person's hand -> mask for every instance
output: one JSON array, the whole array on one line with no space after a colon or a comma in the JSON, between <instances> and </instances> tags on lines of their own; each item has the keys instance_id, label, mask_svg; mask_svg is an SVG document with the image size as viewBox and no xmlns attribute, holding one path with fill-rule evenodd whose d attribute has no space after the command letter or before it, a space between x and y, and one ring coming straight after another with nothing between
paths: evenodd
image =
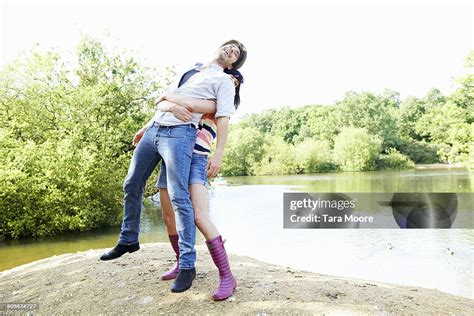
<instances>
[{"instance_id":1,"label":"person's hand","mask_svg":"<svg viewBox=\"0 0 474 316\"><path fill-rule=\"evenodd\" d=\"M157 107L159 103L165 100L166 100L166 96L167 95L163 94L155 101L155 107Z\"/></svg>"},{"instance_id":2,"label":"person's hand","mask_svg":"<svg viewBox=\"0 0 474 316\"><path fill-rule=\"evenodd\" d=\"M218 172L219 173L222 163L222 157L218 155L215 155L209 159L207 165L206 170L207 168L207 176L210 178L217 176Z\"/></svg>"},{"instance_id":3,"label":"person's hand","mask_svg":"<svg viewBox=\"0 0 474 316\"><path fill-rule=\"evenodd\" d=\"M176 105L175 105L171 107L170 110L173 114L175 117L184 122L190 122L192 119L192 113L184 107Z\"/></svg>"},{"instance_id":4,"label":"person's hand","mask_svg":"<svg viewBox=\"0 0 474 316\"><path fill-rule=\"evenodd\" d=\"M143 136L147 128L145 127L143 128L136 133L132 141L132 146L134 146L135 147L139 142Z\"/></svg>"}]
</instances>

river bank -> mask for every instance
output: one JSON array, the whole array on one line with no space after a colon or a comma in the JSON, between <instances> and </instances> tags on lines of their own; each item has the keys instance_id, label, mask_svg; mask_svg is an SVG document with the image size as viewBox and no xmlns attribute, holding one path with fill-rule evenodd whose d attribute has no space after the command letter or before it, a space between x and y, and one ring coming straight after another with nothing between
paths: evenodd
<instances>
[{"instance_id":1,"label":"river bank","mask_svg":"<svg viewBox=\"0 0 474 316\"><path fill-rule=\"evenodd\" d=\"M26 264L0 273L0 303L23 303L38 304L37 314L99 314L108 313L113 314L202 313L253 313L297 313L301 314L316 313L333 314L344 313L378 315L386 313L405 314L471 314L474 309L473 300L444 293L440 291L415 287L401 286L311 273L264 263L247 257L230 255L232 267L239 284L232 298L222 302L212 302L211 295L219 277L206 248L198 245L197 277L191 290L180 294L170 293L169 288L172 283L160 281L158 276L172 265L173 259L168 243L143 244L141 250L133 254L128 254L116 261L104 262L97 260L103 249L60 255Z\"/></svg>"},{"instance_id":2,"label":"river bank","mask_svg":"<svg viewBox=\"0 0 474 316\"><path fill-rule=\"evenodd\" d=\"M417 164L415 165L415 169L419 170L423 170L427 169L432 170L453 169L459 169L464 168L468 169L468 165L465 163L455 163L451 164L445 163L435 163L433 164Z\"/></svg>"}]
</instances>

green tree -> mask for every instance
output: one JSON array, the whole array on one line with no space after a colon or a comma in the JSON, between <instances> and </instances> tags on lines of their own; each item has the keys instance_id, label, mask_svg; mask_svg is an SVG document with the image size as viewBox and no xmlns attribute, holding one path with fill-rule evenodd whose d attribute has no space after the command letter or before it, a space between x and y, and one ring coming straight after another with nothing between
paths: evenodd
<instances>
[{"instance_id":1,"label":"green tree","mask_svg":"<svg viewBox=\"0 0 474 316\"><path fill-rule=\"evenodd\" d=\"M399 130L397 117L400 103L398 93L388 90L384 94L378 95L368 92L359 93L351 92L347 93L344 99L336 104L340 107L340 122L339 126L344 127L366 128L369 134L379 136L383 143L383 150L387 149L391 147L396 147L399 143Z\"/></svg>"},{"instance_id":2,"label":"green tree","mask_svg":"<svg viewBox=\"0 0 474 316\"><path fill-rule=\"evenodd\" d=\"M456 80L460 85L458 89L453 93L449 96L449 100L453 102L458 106L462 108L467 110L468 116L467 124L473 123L474 121L474 63L474 51L466 58L466 62L465 64L468 71L466 75L461 77Z\"/></svg>"},{"instance_id":3,"label":"green tree","mask_svg":"<svg viewBox=\"0 0 474 316\"><path fill-rule=\"evenodd\" d=\"M399 148L400 152L416 163L428 164L435 163L439 163L440 161L438 153L439 147L438 145L426 142L425 140L419 141L408 138L404 142L400 144Z\"/></svg>"},{"instance_id":4,"label":"green tree","mask_svg":"<svg viewBox=\"0 0 474 316\"><path fill-rule=\"evenodd\" d=\"M301 109L283 108L279 110L274 112L273 117L273 125L271 130L272 134L281 138L287 143L294 144L296 139L297 139L301 128L304 122L308 121L307 112Z\"/></svg>"},{"instance_id":5,"label":"green tree","mask_svg":"<svg viewBox=\"0 0 474 316\"><path fill-rule=\"evenodd\" d=\"M255 174L260 175L278 175L295 174L299 172L299 167L296 161L294 151L294 146L285 142L281 137L275 136L270 136L265 139L265 143L263 147L264 154L262 158L255 168Z\"/></svg>"},{"instance_id":6,"label":"green tree","mask_svg":"<svg viewBox=\"0 0 474 316\"><path fill-rule=\"evenodd\" d=\"M308 173L327 172L336 168L332 162L332 151L329 142L322 140L317 140L308 138L303 141L295 145L294 153L296 162L300 173Z\"/></svg>"},{"instance_id":7,"label":"green tree","mask_svg":"<svg viewBox=\"0 0 474 316\"><path fill-rule=\"evenodd\" d=\"M133 59L121 54L109 55L99 42L85 37L78 46L78 66L74 67L62 61L59 55L50 52L43 54L33 52L4 67L0 73L0 126L0 234L1 238L15 238L27 236L47 236L69 231L79 231L119 224L122 212L122 184L131 154L131 140L134 134L151 116L154 97L163 90L161 82L163 78L156 79L155 70L140 66Z\"/></svg>"},{"instance_id":8,"label":"green tree","mask_svg":"<svg viewBox=\"0 0 474 316\"><path fill-rule=\"evenodd\" d=\"M271 133L273 127L274 121L274 115L276 112L276 110L271 110L258 114L253 113L245 115L241 121L237 124L240 128L244 128L249 127L256 128L263 134Z\"/></svg>"},{"instance_id":9,"label":"green tree","mask_svg":"<svg viewBox=\"0 0 474 316\"><path fill-rule=\"evenodd\" d=\"M442 160L449 162L460 162L468 160L469 150L469 144L474 140L471 131L471 127L468 122L469 116L467 110L449 101L440 107L434 108L421 117L416 124L416 129L419 134L425 137L431 142L440 145L438 152Z\"/></svg>"},{"instance_id":10,"label":"green tree","mask_svg":"<svg viewBox=\"0 0 474 316\"><path fill-rule=\"evenodd\" d=\"M232 127L229 136L226 146L226 153L223 159L223 163L221 171L223 175L230 176L234 176L253 175L255 166L262 158L264 151L263 146L264 142L264 138L261 132L255 127L236 128Z\"/></svg>"},{"instance_id":11,"label":"green tree","mask_svg":"<svg viewBox=\"0 0 474 316\"><path fill-rule=\"evenodd\" d=\"M399 123L401 136L407 139L422 140L422 138L417 132L415 126L418 121L426 112L426 108L425 103L421 100L417 98L409 97L401 103L399 115L400 121Z\"/></svg>"},{"instance_id":12,"label":"green tree","mask_svg":"<svg viewBox=\"0 0 474 316\"><path fill-rule=\"evenodd\" d=\"M414 162L404 155L399 152L394 148L390 148L386 154L382 154L379 158L377 163L378 165L378 169L407 169L414 168L415 166Z\"/></svg>"},{"instance_id":13,"label":"green tree","mask_svg":"<svg viewBox=\"0 0 474 316\"><path fill-rule=\"evenodd\" d=\"M350 127L344 127L335 139L334 154L334 159L336 163L338 163L343 171L361 171L376 170L376 161L380 153L382 141L379 136L370 135L366 129Z\"/></svg>"},{"instance_id":14,"label":"green tree","mask_svg":"<svg viewBox=\"0 0 474 316\"><path fill-rule=\"evenodd\" d=\"M335 137L339 132L340 128L339 123L340 119L339 118L341 114L338 107L332 106L319 106L316 105L312 106L307 106L301 109L301 110L306 112L306 121L302 122L299 134L295 139L295 144L309 138L325 141L332 147L333 147Z\"/></svg>"}]
</instances>

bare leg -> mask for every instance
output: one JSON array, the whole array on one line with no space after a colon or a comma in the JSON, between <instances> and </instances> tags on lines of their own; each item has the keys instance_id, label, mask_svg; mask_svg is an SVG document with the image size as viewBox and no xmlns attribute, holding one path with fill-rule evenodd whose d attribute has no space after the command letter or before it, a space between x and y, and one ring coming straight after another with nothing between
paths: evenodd
<instances>
[{"instance_id":1,"label":"bare leg","mask_svg":"<svg viewBox=\"0 0 474 316\"><path fill-rule=\"evenodd\" d=\"M166 227L169 236L170 235L177 235L176 225L175 220L175 216L171 200L170 199L167 189L160 188L159 192L160 194L160 201L163 213L162 215L163 217L163 221Z\"/></svg>"},{"instance_id":2,"label":"bare leg","mask_svg":"<svg viewBox=\"0 0 474 316\"><path fill-rule=\"evenodd\" d=\"M195 216L195 222L197 227L203 235L206 240L212 239L220 235L217 229L214 224L210 221L208 213L208 190L204 185L200 184L193 184L189 186L189 191L191 195L191 200L193 205Z\"/></svg>"}]
</instances>

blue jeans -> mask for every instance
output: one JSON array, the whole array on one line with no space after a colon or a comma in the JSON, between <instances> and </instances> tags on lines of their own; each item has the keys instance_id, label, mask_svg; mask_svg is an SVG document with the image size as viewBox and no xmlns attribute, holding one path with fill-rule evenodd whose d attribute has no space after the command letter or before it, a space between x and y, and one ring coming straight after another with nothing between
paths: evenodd
<instances>
[{"instance_id":1,"label":"blue jeans","mask_svg":"<svg viewBox=\"0 0 474 316\"><path fill-rule=\"evenodd\" d=\"M208 185L207 171L206 167L207 167L208 156L196 153L192 153L192 159L190 169L189 181L189 185L196 184L200 184L207 187ZM161 189L161 188L166 189L167 187L167 178L166 165L162 160L158 179L156 186Z\"/></svg>"},{"instance_id":2,"label":"blue jeans","mask_svg":"<svg viewBox=\"0 0 474 316\"><path fill-rule=\"evenodd\" d=\"M194 214L188 189L188 183L193 149L196 139L196 130L192 124L169 127L161 126L155 123L152 127L147 130L135 149L124 184L124 215L119 240L119 244L130 244L138 242L138 237L140 229L140 220L144 188L147 180L159 162L163 160L167 167L167 179L169 195L175 211L180 253L179 269L193 269L196 259L195 245L196 231L194 220Z\"/></svg>"}]
</instances>

